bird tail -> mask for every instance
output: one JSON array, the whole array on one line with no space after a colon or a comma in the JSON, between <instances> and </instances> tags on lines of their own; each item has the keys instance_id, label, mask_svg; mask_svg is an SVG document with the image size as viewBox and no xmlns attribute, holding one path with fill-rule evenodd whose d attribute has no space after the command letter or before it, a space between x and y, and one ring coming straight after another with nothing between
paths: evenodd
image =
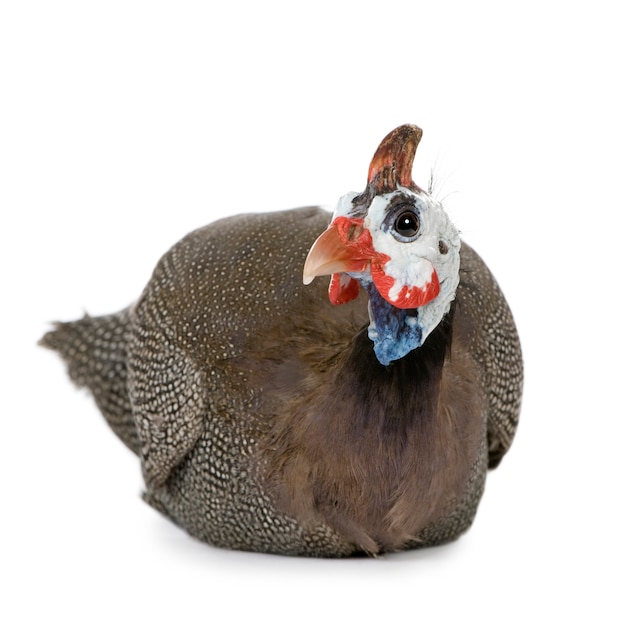
<instances>
[{"instance_id":1,"label":"bird tail","mask_svg":"<svg viewBox=\"0 0 626 626\"><path fill-rule=\"evenodd\" d=\"M71 380L79 387L87 387L93 395L96 403L114 432L132 451L138 454L140 446L128 393L127 378L127 349L130 333L129 308L118 313L106 316L92 317L85 315L82 319L72 322L55 324L54 329L45 334L38 345L57 351L66 363Z\"/></svg>"}]
</instances>

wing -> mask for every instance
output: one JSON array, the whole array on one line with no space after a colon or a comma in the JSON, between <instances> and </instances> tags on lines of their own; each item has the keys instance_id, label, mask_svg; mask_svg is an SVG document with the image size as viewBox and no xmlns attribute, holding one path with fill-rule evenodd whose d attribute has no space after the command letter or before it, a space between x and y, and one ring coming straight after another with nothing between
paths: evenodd
<instances>
[{"instance_id":1,"label":"wing","mask_svg":"<svg viewBox=\"0 0 626 626\"><path fill-rule=\"evenodd\" d=\"M253 342L268 328L283 328L283 335L289 331L285 324L291 302L300 301L303 293L302 266L307 252L315 238L328 224L329 214L317 208L305 208L275 213L239 215L216 222L189 234L161 258L148 285L131 314L133 331L129 352L129 389L139 436L144 474L148 485L155 487L163 484L176 466L180 464L208 428L220 428L220 420L249 420L255 409L249 404L253 393L249 379L237 367Z\"/></svg>"},{"instance_id":2,"label":"wing","mask_svg":"<svg viewBox=\"0 0 626 626\"><path fill-rule=\"evenodd\" d=\"M204 430L203 421L205 410L205 387L202 373L194 362L176 344L166 332L161 332L160 328L135 324L129 359L129 387L137 430L141 446L140 453L144 475L147 485L157 487L164 483L172 470L184 459Z\"/></svg>"},{"instance_id":3,"label":"wing","mask_svg":"<svg viewBox=\"0 0 626 626\"><path fill-rule=\"evenodd\" d=\"M477 253L468 245L463 243L461 253L460 283L457 292L457 305L461 313L471 319L473 330L470 340L470 350L482 369L484 384L487 394L489 411L487 426L488 430L489 468L496 467L511 445L518 423L521 401L523 378L523 367L520 343L513 317L504 296L492 274Z\"/></svg>"}]
</instances>

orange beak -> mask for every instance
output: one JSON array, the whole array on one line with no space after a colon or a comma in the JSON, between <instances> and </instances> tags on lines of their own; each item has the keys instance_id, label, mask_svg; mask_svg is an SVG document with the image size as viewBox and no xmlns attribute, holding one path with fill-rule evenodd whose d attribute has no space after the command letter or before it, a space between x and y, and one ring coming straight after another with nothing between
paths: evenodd
<instances>
[{"instance_id":1,"label":"orange beak","mask_svg":"<svg viewBox=\"0 0 626 626\"><path fill-rule=\"evenodd\" d=\"M356 218L338 217L331 223L326 231L320 235L311 248L306 259L303 271L303 281L305 285L310 284L315 277L346 272L361 272L366 270L369 264L376 255L372 245L371 235L363 225L363 220Z\"/></svg>"}]
</instances>

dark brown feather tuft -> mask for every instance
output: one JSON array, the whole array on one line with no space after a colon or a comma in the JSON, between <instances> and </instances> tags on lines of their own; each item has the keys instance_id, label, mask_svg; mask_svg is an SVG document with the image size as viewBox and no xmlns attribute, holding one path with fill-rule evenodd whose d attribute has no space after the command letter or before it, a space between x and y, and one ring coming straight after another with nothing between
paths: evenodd
<instances>
[{"instance_id":1,"label":"dark brown feather tuft","mask_svg":"<svg viewBox=\"0 0 626 626\"><path fill-rule=\"evenodd\" d=\"M365 327L356 335L348 347L336 358L331 370L307 381L308 393L283 409L264 446L267 480L281 508L302 522L311 524L325 522L366 553L376 553L400 548L409 541L418 539L420 531L444 512L461 495L466 466L475 459L459 462L457 438L466 412L461 409L452 416L448 404L449 383L442 384L444 366L452 344L452 318L450 314L431 335L423 347L387 367L377 362ZM320 385L323 377L326 381L322 392ZM447 397L442 403L442 386Z\"/></svg>"}]
</instances>

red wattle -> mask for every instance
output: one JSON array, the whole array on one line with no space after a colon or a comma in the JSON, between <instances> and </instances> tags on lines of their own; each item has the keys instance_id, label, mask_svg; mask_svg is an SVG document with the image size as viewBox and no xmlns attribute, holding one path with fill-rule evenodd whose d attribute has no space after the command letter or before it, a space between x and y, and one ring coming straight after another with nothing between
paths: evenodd
<instances>
[{"instance_id":1,"label":"red wattle","mask_svg":"<svg viewBox=\"0 0 626 626\"><path fill-rule=\"evenodd\" d=\"M363 225L363 219L339 216L332 223L341 242L345 247L345 256L341 259L345 265L345 271L361 272L365 270L370 259L375 255L370 232ZM332 304L337 305L344 304L358 297L360 288L359 282L345 273L332 273L329 289L329 298Z\"/></svg>"},{"instance_id":2,"label":"red wattle","mask_svg":"<svg viewBox=\"0 0 626 626\"><path fill-rule=\"evenodd\" d=\"M343 273L336 273L331 275L331 281L329 287L329 296L330 302L334 305L339 305L344 304L358 297L360 288L358 281Z\"/></svg>"}]
</instances>

